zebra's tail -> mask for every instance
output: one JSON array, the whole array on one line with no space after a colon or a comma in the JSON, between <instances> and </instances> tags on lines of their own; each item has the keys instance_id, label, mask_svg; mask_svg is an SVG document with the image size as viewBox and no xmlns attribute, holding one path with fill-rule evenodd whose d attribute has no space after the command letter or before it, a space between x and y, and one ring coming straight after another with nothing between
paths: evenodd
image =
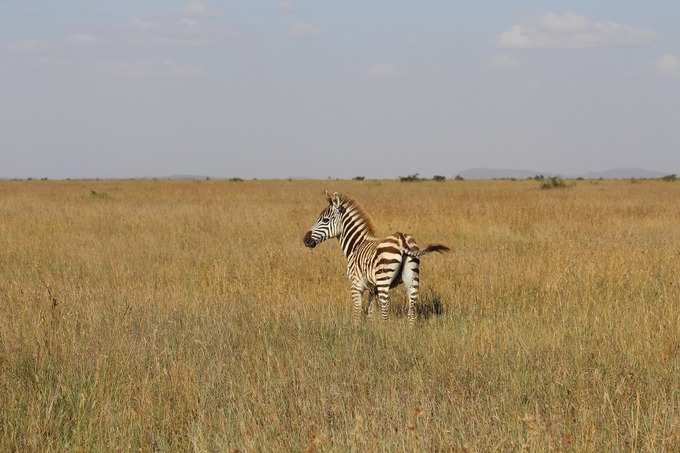
<instances>
[{"instance_id":1,"label":"zebra's tail","mask_svg":"<svg viewBox=\"0 0 680 453\"><path fill-rule=\"evenodd\" d=\"M405 249L404 252L407 256L414 258L419 258L427 254L435 252L442 253L449 252L450 248L444 245L440 244L430 244L424 249L413 248L409 249Z\"/></svg>"}]
</instances>

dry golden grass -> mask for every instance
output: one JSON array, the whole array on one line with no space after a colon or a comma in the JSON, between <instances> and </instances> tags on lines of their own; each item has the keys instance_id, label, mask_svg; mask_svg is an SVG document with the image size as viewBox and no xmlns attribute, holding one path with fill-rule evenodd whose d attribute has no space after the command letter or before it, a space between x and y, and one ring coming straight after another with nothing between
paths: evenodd
<instances>
[{"instance_id":1,"label":"dry golden grass","mask_svg":"<svg viewBox=\"0 0 680 453\"><path fill-rule=\"evenodd\" d=\"M535 182L159 182L32 182L0 182L0 451L183 450L208 451L355 451L628 450L678 451L680 447L680 183L579 182L567 189L541 191ZM404 317L402 289L394 290L392 320L353 327L344 259L335 241L311 251L302 246L301 237L323 207L322 188L347 192L362 203L382 233L411 232L421 244L438 241L453 246L453 254L423 258L423 310L441 303L443 313L422 319L410 330Z\"/></svg>"}]
</instances>

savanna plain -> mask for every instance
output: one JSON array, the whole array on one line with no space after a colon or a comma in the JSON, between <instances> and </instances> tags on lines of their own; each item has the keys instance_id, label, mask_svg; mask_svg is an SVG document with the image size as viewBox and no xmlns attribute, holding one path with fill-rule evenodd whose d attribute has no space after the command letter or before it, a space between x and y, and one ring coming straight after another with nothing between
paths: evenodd
<instances>
[{"instance_id":1,"label":"savanna plain","mask_svg":"<svg viewBox=\"0 0 680 453\"><path fill-rule=\"evenodd\" d=\"M0 451L547 451L680 451L680 183L653 181L571 181L566 188L541 190L535 181L447 182L349 181L32 181L0 182ZM353 325L344 258L335 240L307 250L301 239L325 204L322 189L345 193L356 199L372 217L380 233L408 232L422 245L437 241L451 246L452 253L422 258L420 317L414 328L408 327L402 286L392 291L391 319Z\"/></svg>"}]
</instances>

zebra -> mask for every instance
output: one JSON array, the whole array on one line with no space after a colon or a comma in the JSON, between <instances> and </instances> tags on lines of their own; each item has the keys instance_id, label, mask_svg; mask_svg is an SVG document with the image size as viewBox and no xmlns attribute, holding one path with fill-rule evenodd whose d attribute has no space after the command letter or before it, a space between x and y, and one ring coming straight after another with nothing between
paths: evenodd
<instances>
[{"instance_id":1,"label":"zebra","mask_svg":"<svg viewBox=\"0 0 680 453\"><path fill-rule=\"evenodd\" d=\"M420 257L433 252L443 253L451 250L446 245L432 244L423 249L419 249L413 237L407 234L398 232L383 238L376 238L375 229L369 217L358 203L346 195L324 191L329 205L322 211L313 227L304 235L303 242L306 247L313 248L327 239L338 238L342 250L347 260L347 276L351 283L351 297L353 305L353 319L356 323L361 317L363 292L369 291L367 314L370 320L373 316L373 301L378 298L382 320L387 320L389 308L389 290L403 283L409 300L408 309L409 324L413 325L416 318L415 306L418 300L419 274Z\"/></svg>"}]
</instances>

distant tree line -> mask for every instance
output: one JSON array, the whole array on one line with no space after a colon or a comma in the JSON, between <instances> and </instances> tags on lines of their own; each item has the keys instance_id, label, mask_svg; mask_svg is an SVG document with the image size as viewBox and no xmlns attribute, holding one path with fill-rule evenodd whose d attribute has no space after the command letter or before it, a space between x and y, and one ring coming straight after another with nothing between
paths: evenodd
<instances>
[{"instance_id":1,"label":"distant tree line","mask_svg":"<svg viewBox=\"0 0 680 453\"><path fill-rule=\"evenodd\" d=\"M415 173L405 176L400 176L399 179L402 182L415 182L426 181L429 179L420 177L419 173ZM431 180L441 182L446 181L447 177L443 175L435 174ZM462 181L465 179L459 174L452 178L456 181Z\"/></svg>"}]
</instances>

